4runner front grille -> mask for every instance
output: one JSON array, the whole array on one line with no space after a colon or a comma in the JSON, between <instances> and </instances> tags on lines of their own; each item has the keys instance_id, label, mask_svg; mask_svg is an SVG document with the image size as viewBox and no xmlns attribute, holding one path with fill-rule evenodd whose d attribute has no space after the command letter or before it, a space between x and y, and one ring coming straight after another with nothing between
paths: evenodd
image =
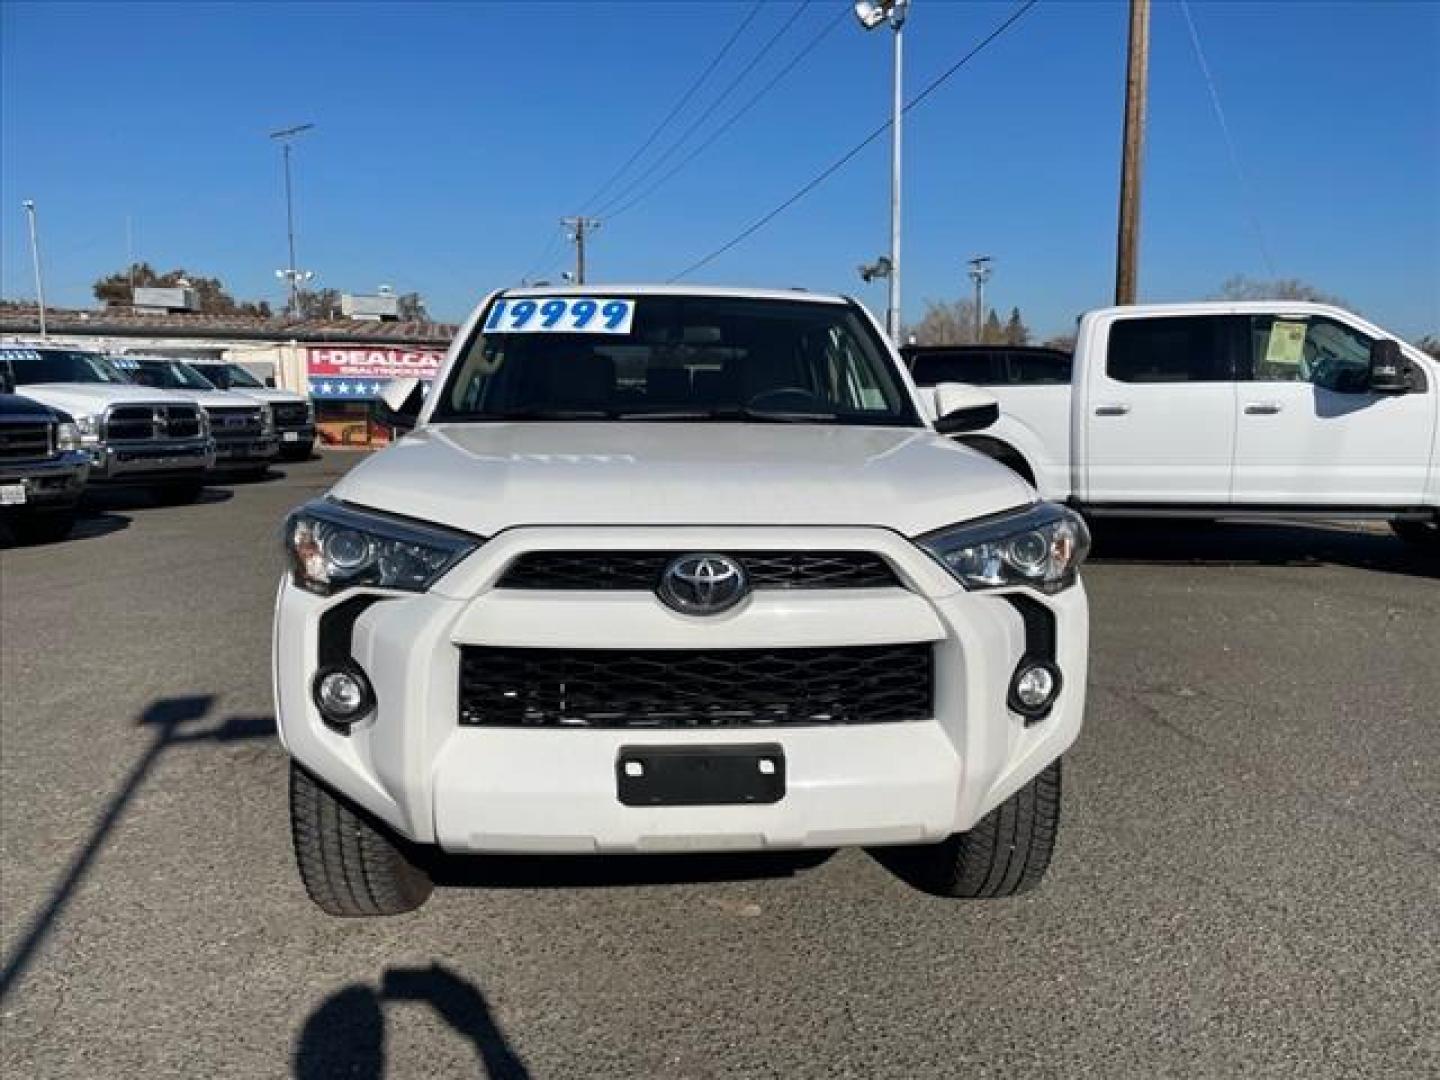
<instances>
[{"instance_id":1,"label":"4runner front grille","mask_svg":"<svg viewBox=\"0 0 1440 1080\"><path fill-rule=\"evenodd\" d=\"M27 460L49 458L53 453L52 425L47 421L0 421L0 460Z\"/></svg>"},{"instance_id":2,"label":"4runner front grille","mask_svg":"<svg viewBox=\"0 0 1440 1080\"><path fill-rule=\"evenodd\" d=\"M138 405L113 405L107 412L105 422L105 438L116 441L146 441L166 439L191 439L199 437L201 429L200 414L197 406L185 405Z\"/></svg>"},{"instance_id":3,"label":"4runner front grille","mask_svg":"<svg viewBox=\"0 0 1440 1080\"><path fill-rule=\"evenodd\" d=\"M685 551L645 551L538 551L522 554L509 565L498 582L498 588L533 590L655 590L666 565ZM861 551L735 551L727 553L743 565L754 589L825 589L899 587L900 583L890 565L877 554Z\"/></svg>"},{"instance_id":4,"label":"4runner front grille","mask_svg":"<svg viewBox=\"0 0 1440 1080\"><path fill-rule=\"evenodd\" d=\"M871 646L726 650L637 650L462 647L459 686L459 723L470 726L692 728L743 726L854 724L923 720L933 715L933 647L928 643Z\"/></svg>"}]
</instances>

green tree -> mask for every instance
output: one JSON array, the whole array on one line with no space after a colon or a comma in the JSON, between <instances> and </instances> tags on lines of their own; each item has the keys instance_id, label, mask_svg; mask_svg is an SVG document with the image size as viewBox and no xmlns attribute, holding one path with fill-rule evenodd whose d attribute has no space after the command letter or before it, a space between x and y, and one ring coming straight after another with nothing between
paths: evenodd
<instances>
[{"instance_id":1,"label":"green tree","mask_svg":"<svg viewBox=\"0 0 1440 1080\"><path fill-rule=\"evenodd\" d=\"M985 321L982 334L982 344L1000 344L1005 343L1006 339L1005 331L995 310L992 307Z\"/></svg>"},{"instance_id":2,"label":"green tree","mask_svg":"<svg viewBox=\"0 0 1440 1080\"><path fill-rule=\"evenodd\" d=\"M1030 331L1023 321L1018 307L1013 307L1005 326L1004 335L1005 344L1016 345L1024 345L1028 343L1030 338Z\"/></svg>"},{"instance_id":3,"label":"green tree","mask_svg":"<svg viewBox=\"0 0 1440 1080\"><path fill-rule=\"evenodd\" d=\"M400 295L397 300L398 316L401 321L412 322L427 322L431 321L423 299L418 293L411 292Z\"/></svg>"},{"instance_id":4,"label":"green tree","mask_svg":"<svg viewBox=\"0 0 1440 1080\"><path fill-rule=\"evenodd\" d=\"M338 289L331 288L313 290L301 289L297 291L297 314L300 319L332 319L341 317L341 295Z\"/></svg>"},{"instance_id":5,"label":"green tree","mask_svg":"<svg viewBox=\"0 0 1440 1080\"><path fill-rule=\"evenodd\" d=\"M267 302L239 302L226 291L220 279L193 273L182 268L159 272L146 262L138 262L122 270L98 279L91 288L96 299L108 305L133 305L133 287L175 287L183 283L195 292L199 311L207 314L270 317L271 311Z\"/></svg>"}]
</instances>

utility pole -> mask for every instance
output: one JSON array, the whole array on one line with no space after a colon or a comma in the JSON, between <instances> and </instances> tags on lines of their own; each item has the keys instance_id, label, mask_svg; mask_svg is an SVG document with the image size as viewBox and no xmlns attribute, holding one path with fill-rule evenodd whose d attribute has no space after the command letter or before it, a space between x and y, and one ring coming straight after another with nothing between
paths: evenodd
<instances>
[{"instance_id":1,"label":"utility pole","mask_svg":"<svg viewBox=\"0 0 1440 1080\"><path fill-rule=\"evenodd\" d=\"M1117 248L1115 299L1117 305L1135 304L1138 284L1138 261L1141 178L1148 75L1150 0L1130 0L1128 51Z\"/></svg>"},{"instance_id":2,"label":"utility pole","mask_svg":"<svg viewBox=\"0 0 1440 1080\"><path fill-rule=\"evenodd\" d=\"M974 337L976 345L982 343L984 316L984 308L983 299L985 282L990 278L992 257L985 255L971 258L968 262L970 268L968 274L973 281L975 294Z\"/></svg>"},{"instance_id":3,"label":"utility pole","mask_svg":"<svg viewBox=\"0 0 1440 1080\"><path fill-rule=\"evenodd\" d=\"M598 229L601 225L601 220L581 215L581 216L563 218L561 224L571 232L569 238L576 246L576 263L575 280L576 284L584 284L586 279L585 245L587 232Z\"/></svg>"},{"instance_id":4,"label":"utility pole","mask_svg":"<svg viewBox=\"0 0 1440 1080\"><path fill-rule=\"evenodd\" d=\"M39 315L39 332L42 339L47 337L46 307L43 289L43 279L40 256L35 201L25 199L22 204L27 214L33 267Z\"/></svg>"},{"instance_id":5,"label":"utility pole","mask_svg":"<svg viewBox=\"0 0 1440 1080\"><path fill-rule=\"evenodd\" d=\"M314 277L312 272L300 271L296 268L291 165L291 151L293 138L315 127L311 122L270 133L270 138L282 142L286 206L288 252L287 270L277 271L277 275L288 282L289 290L288 310L293 315L298 314L299 306L298 297L300 281Z\"/></svg>"}]
</instances>

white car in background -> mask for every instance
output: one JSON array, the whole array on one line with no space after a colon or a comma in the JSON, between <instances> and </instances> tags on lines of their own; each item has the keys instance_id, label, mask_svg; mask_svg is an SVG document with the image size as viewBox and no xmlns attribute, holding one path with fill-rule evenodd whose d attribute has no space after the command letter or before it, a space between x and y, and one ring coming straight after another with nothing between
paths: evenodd
<instances>
[{"instance_id":1,"label":"white car in background","mask_svg":"<svg viewBox=\"0 0 1440 1080\"><path fill-rule=\"evenodd\" d=\"M220 390L186 362L172 358L125 355L111 357L112 363L136 384L173 391L194 402L205 410L215 448L214 471L262 476L278 452L278 442L269 405L247 394Z\"/></svg>"},{"instance_id":2,"label":"white car in background","mask_svg":"<svg viewBox=\"0 0 1440 1080\"><path fill-rule=\"evenodd\" d=\"M254 374L238 363L214 361L193 361L192 365L219 389L239 391L268 404L271 408L279 441L279 456L287 460L304 460L312 455L316 439L315 409L312 401L305 395L264 385Z\"/></svg>"}]
</instances>

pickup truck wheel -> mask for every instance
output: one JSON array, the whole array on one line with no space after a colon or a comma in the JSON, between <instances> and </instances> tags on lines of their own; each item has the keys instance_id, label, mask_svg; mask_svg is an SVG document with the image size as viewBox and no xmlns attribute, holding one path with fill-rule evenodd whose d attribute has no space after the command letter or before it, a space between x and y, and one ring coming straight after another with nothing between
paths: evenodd
<instances>
[{"instance_id":1,"label":"pickup truck wheel","mask_svg":"<svg viewBox=\"0 0 1440 1080\"><path fill-rule=\"evenodd\" d=\"M1391 520L1391 526L1396 535L1416 547L1433 552L1440 552L1440 517L1429 521L1419 520Z\"/></svg>"},{"instance_id":2,"label":"pickup truck wheel","mask_svg":"<svg viewBox=\"0 0 1440 1080\"><path fill-rule=\"evenodd\" d=\"M412 911L425 903L434 888L428 875L413 859L413 847L356 807L330 791L292 761L290 775L290 810L293 842L301 879L312 902L332 916L351 917L391 915Z\"/></svg>"},{"instance_id":3,"label":"pickup truck wheel","mask_svg":"<svg viewBox=\"0 0 1440 1080\"><path fill-rule=\"evenodd\" d=\"M895 870L913 885L931 894L959 898L1000 898L1019 894L1037 887L1048 868L1054 847L1060 816L1062 765L1058 758L1018 792L988 814L970 831L956 834L937 844L898 850Z\"/></svg>"},{"instance_id":4,"label":"pickup truck wheel","mask_svg":"<svg viewBox=\"0 0 1440 1080\"><path fill-rule=\"evenodd\" d=\"M12 523L12 528L18 539L25 543L48 543L63 540L69 536L77 519L77 512L73 509L24 515Z\"/></svg>"},{"instance_id":5,"label":"pickup truck wheel","mask_svg":"<svg viewBox=\"0 0 1440 1080\"><path fill-rule=\"evenodd\" d=\"M198 500L205 486L203 481L182 481L161 486L154 489L155 498L161 505L170 506L192 504Z\"/></svg>"}]
</instances>

